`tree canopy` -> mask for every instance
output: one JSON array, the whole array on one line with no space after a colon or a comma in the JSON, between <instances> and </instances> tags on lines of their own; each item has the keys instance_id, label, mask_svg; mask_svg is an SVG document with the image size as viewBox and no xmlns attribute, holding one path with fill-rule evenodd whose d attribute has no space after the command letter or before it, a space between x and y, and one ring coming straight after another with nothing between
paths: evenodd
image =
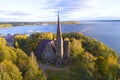
<instances>
[{"instance_id":1,"label":"tree canopy","mask_svg":"<svg viewBox=\"0 0 120 80\"><path fill-rule=\"evenodd\" d=\"M28 57L22 50L18 48L16 49L12 47L7 46L6 43L5 39L4 38L0 38L0 80L46 80L46 78L44 74L43 74L41 70L38 69L38 66L36 60L34 55L34 58ZM32 55L33 57L33 54Z\"/></svg>"},{"instance_id":2,"label":"tree canopy","mask_svg":"<svg viewBox=\"0 0 120 80\"><path fill-rule=\"evenodd\" d=\"M119 57L118 56L116 52L101 42L95 39L91 38L90 38L86 36L81 33L78 33L72 32L70 33L63 33L63 35L62 35L64 40L69 40L70 42L70 55L71 55L69 67L69 71L65 73L58 71L48 70L47 75L48 79L51 80L51 79L56 80L60 80L61 76L62 76L62 79L65 80L66 78L66 76L68 80L117 80L118 75L119 73L118 71L120 70L118 60ZM31 51L35 52L37 46L40 39L48 39L50 40L54 38L55 40L56 36L57 35L50 33L36 33L31 35L25 38L21 38L21 36L25 36L23 35L19 36L19 37L15 37L15 42L17 41L16 45L20 45L18 47L27 53L29 56ZM28 59L24 61L24 59L21 60L23 61L18 61L22 63L19 63L24 65L28 63L31 64L32 64ZM20 67L23 72L24 72L26 68L23 69L21 65ZM30 73L24 73L24 75L33 75ZM35 68L30 68L30 70L38 70ZM3 59L2 57L0 60L2 61ZM64 74L64 75L60 75L60 74ZM34 59L33 57L30 58ZM34 73L34 72L35 71L31 72ZM24 62L27 61L29 62ZM20 52L19 50L18 52ZM22 58L24 58L23 56ZM29 78L31 78L30 76Z\"/></svg>"}]
</instances>

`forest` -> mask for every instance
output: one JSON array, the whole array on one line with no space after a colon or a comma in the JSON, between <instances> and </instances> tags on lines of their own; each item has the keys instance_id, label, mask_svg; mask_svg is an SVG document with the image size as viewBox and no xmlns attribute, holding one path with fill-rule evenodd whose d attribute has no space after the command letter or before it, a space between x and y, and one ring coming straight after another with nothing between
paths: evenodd
<instances>
[{"instance_id":1,"label":"forest","mask_svg":"<svg viewBox=\"0 0 120 80\"><path fill-rule=\"evenodd\" d=\"M71 33L63 33L63 39L69 41L70 43L69 50L70 48L70 57L69 64L67 65L63 65L60 67L64 67L68 66L70 68L66 71L62 71L52 70L49 69L45 71L46 74L43 73L41 69L38 68L39 62L35 55L36 48L38 44L38 42L42 39L47 39L51 40L56 38L56 34L48 32L49 33L36 33L29 35L31 36L25 35L19 35L15 36L14 41L14 48L9 46L7 46L7 44L4 38L0 38L0 47L0 80L117 80L120 74L120 66L118 62L119 57L116 52L101 42L95 39L91 38L88 37L81 33L69 32Z\"/></svg>"}]
</instances>

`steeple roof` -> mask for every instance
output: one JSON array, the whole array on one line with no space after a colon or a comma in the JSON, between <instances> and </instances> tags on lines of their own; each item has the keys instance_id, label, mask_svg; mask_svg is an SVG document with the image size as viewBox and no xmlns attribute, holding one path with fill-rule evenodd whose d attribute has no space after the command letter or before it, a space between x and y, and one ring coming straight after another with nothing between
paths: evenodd
<instances>
[{"instance_id":1,"label":"steeple roof","mask_svg":"<svg viewBox=\"0 0 120 80\"><path fill-rule=\"evenodd\" d=\"M58 38L62 37L61 25L60 24L59 12L58 11L58 16L57 29L57 38L60 37Z\"/></svg>"}]
</instances>

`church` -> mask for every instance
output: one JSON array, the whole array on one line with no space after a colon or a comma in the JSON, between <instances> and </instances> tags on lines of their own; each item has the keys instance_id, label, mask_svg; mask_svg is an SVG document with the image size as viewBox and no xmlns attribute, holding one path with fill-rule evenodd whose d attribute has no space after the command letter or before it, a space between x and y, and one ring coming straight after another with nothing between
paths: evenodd
<instances>
[{"instance_id":1,"label":"church","mask_svg":"<svg viewBox=\"0 0 120 80\"><path fill-rule=\"evenodd\" d=\"M69 41L63 41L62 34L61 26L59 16L59 12L58 14L57 29L56 40L46 40L44 39L40 40L36 50L36 54L37 58L44 62L48 63L57 64L55 65L67 64L68 62L69 57L70 59L69 48Z\"/></svg>"}]
</instances>

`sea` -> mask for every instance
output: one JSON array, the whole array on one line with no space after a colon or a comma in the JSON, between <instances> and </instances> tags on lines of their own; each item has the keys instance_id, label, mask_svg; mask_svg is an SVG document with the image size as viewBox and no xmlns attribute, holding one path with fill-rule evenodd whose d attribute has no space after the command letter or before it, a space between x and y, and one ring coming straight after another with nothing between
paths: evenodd
<instances>
[{"instance_id":1,"label":"sea","mask_svg":"<svg viewBox=\"0 0 120 80\"><path fill-rule=\"evenodd\" d=\"M69 25L62 24L61 26L63 34L65 32L81 32L87 36L92 37L90 38L94 38L102 42L111 48L117 53L120 55L120 21L112 21L114 22L110 21L111 22L107 21L85 21L81 22L82 23L75 25L77 24L67 24ZM27 34L29 35L35 32L49 32L56 33L57 25L42 25L38 26L18 26L10 28L0 28L0 35L5 35L9 34L9 33L13 35L16 34Z\"/></svg>"}]
</instances>

